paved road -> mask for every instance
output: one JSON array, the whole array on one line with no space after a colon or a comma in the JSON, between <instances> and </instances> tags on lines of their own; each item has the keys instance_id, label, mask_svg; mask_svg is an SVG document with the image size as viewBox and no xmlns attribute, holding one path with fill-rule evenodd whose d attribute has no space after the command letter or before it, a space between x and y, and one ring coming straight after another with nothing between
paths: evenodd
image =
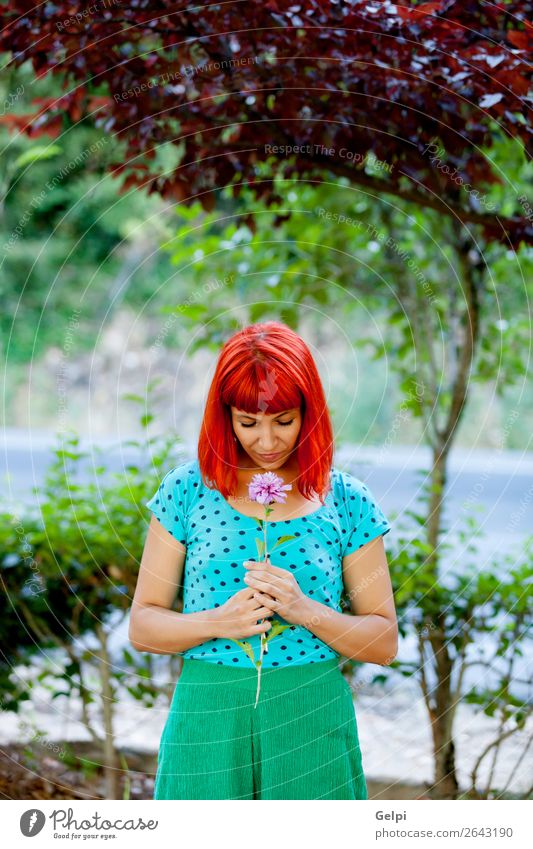
<instances>
[{"instance_id":1,"label":"paved road","mask_svg":"<svg viewBox=\"0 0 533 849\"><path fill-rule=\"evenodd\" d=\"M533 455L520 452L476 451L458 450L452 453L449 465L445 519L452 531L468 513L476 517L487 536L483 544L484 550L504 552L519 545L526 535L533 533ZM417 472L429 468L430 454L424 447L406 447L378 449L343 446L336 451L335 464L351 472L368 484L387 516L401 519L405 511L416 509L425 475ZM52 449L59 444L54 434L5 430L2 435L0 466L3 499L26 504L37 503L31 488L42 483L46 468L53 456ZM96 444L106 449L106 461L111 471L119 471L125 463L139 460L139 454L131 448L121 449L114 440L99 440ZM90 479L92 463L98 460L93 454L82 467L82 479ZM80 448L91 452L92 444L82 439ZM194 456L194 444L186 447L187 457ZM468 504L477 509L468 510Z\"/></svg>"}]
</instances>

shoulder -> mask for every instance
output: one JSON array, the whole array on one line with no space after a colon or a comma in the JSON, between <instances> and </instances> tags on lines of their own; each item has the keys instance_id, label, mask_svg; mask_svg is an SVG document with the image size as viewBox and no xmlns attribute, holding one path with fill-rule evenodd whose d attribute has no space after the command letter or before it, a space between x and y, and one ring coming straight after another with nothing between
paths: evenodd
<instances>
[{"instance_id":1,"label":"shoulder","mask_svg":"<svg viewBox=\"0 0 533 849\"><path fill-rule=\"evenodd\" d=\"M362 518L369 513L383 521L386 521L374 494L370 487L358 477L348 472L335 468L332 475L332 486L337 507L347 513L350 517L357 516Z\"/></svg>"},{"instance_id":2,"label":"shoulder","mask_svg":"<svg viewBox=\"0 0 533 849\"><path fill-rule=\"evenodd\" d=\"M378 534L387 533L392 526L370 487L360 479L350 473L336 469L335 474L337 489L336 502L342 515L349 523L350 527L356 526L353 530L358 530L360 542L359 547L364 544ZM350 545L354 544L353 539Z\"/></svg>"},{"instance_id":3,"label":"shoulder","mask_svg":"<svg viewBox=\"0 0 533 849\"><path fill-rule=\"evenodd\" d=\"M190 459L179 464L167 471L165 477L173 476L182 478L186 480L190 477L195 478L199 472L199 468L197 459Z\"/></svg>"},{"instance_id":4,"label":"shoulder","mask_svg":"<svg viewBox=\"0 0 533 849\"><path fill-rule=\"evenodd\" d=\"M185 493L198 484L199 472L198 460L194 459L179 464L167 471L161 481L160 488L169 494L182 492Z\"/></svg>"},{"instance_id":5,"label":"shoulder","mask_svg":"<svg viewBox=\"0 0 533 849\"><path fill-rule=\"evenodd\" d=\"M368 496L369 490L365 483L352 474L337 467L332 467L331 476L332 488L338 497L340 497L344 500L357 500L355 499L365 500Z\"/></svg>"}]
</instances>

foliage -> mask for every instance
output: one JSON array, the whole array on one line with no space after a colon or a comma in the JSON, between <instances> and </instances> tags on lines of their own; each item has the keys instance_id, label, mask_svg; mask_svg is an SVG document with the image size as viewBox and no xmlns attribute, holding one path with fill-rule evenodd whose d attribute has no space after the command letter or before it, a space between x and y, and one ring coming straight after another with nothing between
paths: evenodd
<instances>
[{"instance_id":1,"label":"foliage","mask_svg":"<svg viewBox=\"0 0 533 849\"><path fill-rule=\"evenodd\" d=\"M166 254L157 250L158 242L166 236L163 202L157 197L135 192L131 198L117 197L117 186L107 169L120 147L118 141L85 121L71 128L54 143L11 134L1 125L2 167L0 171L0 295L2 302L0 329L3 351L11 366L37 358L51 346L66 346L68 322L76 316L76 344L80 352L90 349L104 317L107 321L122 302L139 308L152 298L172 270ZM0 77L0 103L7 98L10 88L22 91L13 107L13 114L29 106L36 94L57 97L61 91L58 79L33 80L32 67L28 64Z\"/></svg>"},{"instance_id":2,"label":"foliage","mask_svg":"<svg viewBox=\"0 0 533 849\"><path fill-rule=\"evenodd\" d=\"M240 198L259 223L252 233L239 214L223 208L203 215L197 206L175 209L179 224L174 238L164 245L181 274L186 272L199 295L187 304L170 305L163 311L179 318L182 341L186 330L195 330L191 350L216 346L245 323L279 317L297 329L305 315L318 335L326 333L332 317L340 315L354 323L348 344L375 359L386 357L388 368L397 373L403 409L428 422L428 433L442 427L448 411L455 370L450 366L459 360L470 325L461 252L467 253L476 279L479 340L468 385L493 381L500 397L527 372L527 364L519 352L529 344L530 324L528 304L533 294L531 249L524 247L510 258L503 246L470 238L472 249L449 223L433 211L409 209L408 204L391 205L361 195L348 186L311 186L277 179L273 185L285 194L285 202L267 210L244 188ZM509 149L503 144L496 159L504 167ZM213 278L216 282L202 295L200 281ZM276 225L276 220L290 207L292 216ZM529 167L523 164L520 176L525 179ZM229 203L229 189L222 198Z\"/></svg>"},{"instance_id":3,"label":"foliage","mask_svg":"<svg viewBox=\"0 0 533 849\"><path fill-rule=\"evenodd\" d=\"M484 534L473 516L466 515L453 543L441 541L440 548L446 557L437 582L428 560L432 549L419 535L418 529L425 526L429 496L426 486L417 509L404 513L411 521L411 528L398 526L389 560L400 632L414 647L416 659L408 661L398 658L391 665L391 669L417 681L421 689L432 725L435 748L443 741L436 736L435 721L443 709L442 694L446 688L445 710L451 736L457 708L461 702L474 705L487 716L498 718L498 728L494 738L479 757L472 775L472 786L465 789L466 795L485 798L504 793L508 787L497 787L493 778L495 762L504 740L525 728L525 723L533 712L533 677L525 659L533 653L533 635L531 631L531 594L533 587L533 536L528 537L520 553L499 556L483 566L478 544ZM477 774L483 758L494 758L488 777L482 781ZM374 682L383 681L385 676L381 673L373 677ZM447 537L451 529L442 527L443 537ZM441 649L443 643L448 648L445 656Z\"/></svg>"},{"instance_id":4,"label":"foliage","mask_svg":"<svg viewBox=\"0 0 533 849\"><path fill-rule=\"evenodd\" d=\"M243 182L267 203L276 198L271 178L258 179L256 163L271 156L272 169L322 182L328 175L345 178L379 196L386 192L460 221L481 224L486 238L517 246L522 239L532 241L533 231L515 196L508 218L484 204L483 191L502 179L480 149L491 145L494 128L529 145L530 133L527 98L530 82L527 3L483 4L445 0L406 4L381 3L321 4L305 0L296 8L258 0L243 5L194 6L162 0L146 0L120 9L120 17L97 5L87 14L72 15L72 4L61 2L28 8L27 0L8 0L0 48L11 53L15 66L30 60L38 76L54 73L65 79L63 96L43 98L28 115L4 115L4 124L38 139L44 132L55 137L87 116L126 142L125 155L111 165L114 174L125 175L123 191L142 185L165 198L188 202L197 197L206 211L214 208L217 189L232 183L237 197ZM162 158L158 148L166 143L174 154Z\"/></svg>"},{"instance_id":5,"label":"foliage","mask_svg":"<svg viewBox=\"0 0 533 849\"><path fill-rule=\"evenodd\" d=\"M102 745L110 788L116 787L116 764L108 747L113 738L113 706L122 689L149 708L161 696L154 679L153 655L134 655L126 647L114 658L108 641L129 613L145 534L143 518L149 511L143 506L157 488L159 478L171 461L179 462L179 438L174 435L148 437L152 416L143 412L140 418L144 438L125 442L121 447L137 449L139 460L126 464L121 473L108 470L109 449L94 448L100 458L93 470L95 480L82 480L83 460L90 455L80 449L78 435L63 437L46 474L44 486L35 489L41 498L39 521L24 521L24 546L30 548L35 575L27 589L28 566L21 556L21 539L14 539L14 529L4 543L6 550L2 564L2 644L10 647L3 654L0 677L12 710L27 694L14 690L12 665L31 652L36 671L29 689L37 683L48 690L51 699L76 694L81 700L84 724L94 740ZM142 397L128 396L134 403L146 404ZM56 650L53 658L46 653L49 648Z\"/></svg>"},{"instance_id":6,"label":"foliage","mask_svg":"<svg viewBox=\"0 0 533 849\"><path fill-rule=\"evenodd\" d=\"M18 711L20 703L30 698L31 679L27 689L21 675L13 675L14 667L31 666L37 655L55 645L51 637L40 642L28 626L21 612L22 605L27 606L33 614L42 617L48 626L63 618L66 608L58 606L56 610L51 610L43 596L43 584L31 554L32 549L29 541L39 525L29 517L20 518L4 510L0 514L0 574L1 582L0 605L0 678L1 710Z\"/></svg>"}]
</instances>

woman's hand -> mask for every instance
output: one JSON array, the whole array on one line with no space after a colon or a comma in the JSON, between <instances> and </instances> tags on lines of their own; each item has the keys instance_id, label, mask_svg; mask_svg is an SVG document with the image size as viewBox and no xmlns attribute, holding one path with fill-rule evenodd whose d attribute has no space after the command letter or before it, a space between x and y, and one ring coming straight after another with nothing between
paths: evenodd
<instances>
[{"instance_id":1,"label":"woman's hand","mask_svg":"<svg viewBox=\"0 0 533 849\"><path fill-rule=\"evenodd\" d=\"M247 587L238 591L219 607L210 611L213 617L215 636L230 639L241 639L266 632L273 626L268 619L257 624L259 620L263 620L272 615L272 611L254 598L254 593L251 588Z\"/></svg>"},{"instance_id":2,"label":"woman's hand","mask_svg":"<svg viewBox=\"0 0 533 849\"><path fill-rule=\"evenodd\" d=\"M293 574L284 569L272 565L268 557L266 562L244 561L243 566L249 570L244 579L245 583L255 591L255 598L258 603L262 604L291 624L302 624L306 619L310 599L301 590Z\"/></svg>"}]
</instances>

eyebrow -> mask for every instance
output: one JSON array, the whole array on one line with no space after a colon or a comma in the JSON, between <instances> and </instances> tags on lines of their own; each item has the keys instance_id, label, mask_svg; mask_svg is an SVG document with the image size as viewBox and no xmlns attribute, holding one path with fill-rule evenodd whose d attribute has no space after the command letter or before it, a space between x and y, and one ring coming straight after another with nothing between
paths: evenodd
<instances>
[{"instance_id":1,"label":"eyebrow","mask_svg":"<svg viewBox=\"0 0 533 849\"><path fill-rule=\"evenodd\" d=\"M293 412L293 408L290 409L276 414L275 418L277 418L291 412ZM237 417L240 418L244 417L249 418L254 418L254 416L244 413L237 413Z\"/></svg>"}]
</instances>

